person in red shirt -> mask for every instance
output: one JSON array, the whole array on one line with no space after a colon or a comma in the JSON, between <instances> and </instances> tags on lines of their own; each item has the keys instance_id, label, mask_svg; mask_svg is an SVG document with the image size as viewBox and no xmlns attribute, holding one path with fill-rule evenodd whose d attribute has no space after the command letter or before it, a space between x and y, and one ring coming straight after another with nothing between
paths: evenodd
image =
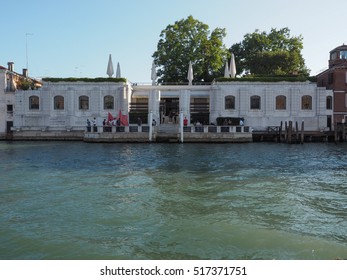
<instances>
[{"instance_id":1,"label":"person in red shirt","mask_svg":"<svg viewBox=\"0 0 347 280\"><path fill-rule=\"evenodd\" d=\"M184 126L187 126L188 125L188 121L186 117L185 117L183 121Z\"/></svg>"}]
</instances>

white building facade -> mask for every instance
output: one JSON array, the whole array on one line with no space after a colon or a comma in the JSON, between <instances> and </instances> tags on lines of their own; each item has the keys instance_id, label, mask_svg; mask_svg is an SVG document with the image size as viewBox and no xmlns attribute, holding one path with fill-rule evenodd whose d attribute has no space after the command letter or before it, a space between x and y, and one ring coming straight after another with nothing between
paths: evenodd
<instances>
[{"instance_id":1,"label":"white building facade","mask_svg":"<svg viewBox=\"0 0 347 280\"><path fill-rule=\"evenodd\" d=\"M85 82L62 82L56 83L46 82L41 89L35 90L17 91L15 97L16 107L14 125L14 130L35 130L56 131L85 130L88 118L91 122L95 118L98 126L102 125L103 118L107 118L108 113L116 116L120 111L124 114L128 114L128 107L130 96L130 84L126 83L113 83L105 82L101 83Z\"/></svg>"},{"instance_id":2,"label":"white building facade","mask_svg":"<svg viewBox=\"0 0 347 280\"><path fill-rule=\"evenodd\" d=\"M332 119L333 109L330 101L332 98L333 92L324 88L317 87L315 83L305 82L280 82L272 83L250 82L223 82L205 86L139 86L132 89L132 97L144 98L149 97L149 109L157 117L161 116L160 107L161 100L169 99L178 99L178 111L183 113L185 117L192 122L199 122L207 124L212 123L217 125L217 119L230 118L240 118L244 119L244 124L251 127L256 130L266 130L270 126L279 126L281 122L289 121L302 123L300 122L304 121L306 130L313 131L331 130L333 121ZM200 104L193 101L197 99L208 105L208 123L198 119L193 117L194 104Z\"/></svg>"},{"instance_id":3,"label":"white building facade","mask_svg":"<svg viewBox=\"0 0 347 280\"><path fill-rule=\"evenodd\" d=\"M251 126L254 130L265 130L270 126L278 126L282 122L289 121L301 123L303 120L305 123L305 129L309 131L319 131L331 129L333 109L328 101L332 99L333 92L324 88L317 87L315 83L305 82L278 82L272 83L250 82L233 82L231 83L221 83L214 86L211 95L211 118L214 119L218 117L239 117L245 119L245 125Z\"/></svg>"},{"instance_id":4,"label":"white building facade","mask_svg":"<svg viewBox=\"0 0 347 280\"><path fill-rule=\"evenodd\" d=\"M136 116L140 103L143 117L142 123L152 123L146 116L151 116L159 124L176 124L180 121L173 118L182 116L188 119L188 126L198 122L205 125L216 124L224 118L244 119L244 124L258 131L267 130L269 126L279 126L281 122L289 121L300 122L305 121L305 131L322 131L331 130L333 122L332 118L333 114L332 101L333 91L318 87L314 82L220 82L209 85L162 86L158 85L132 85L127 82L122 83L102 82L44 82L42 88L35 90L19 90L11 97L4 99L4 93L0 95L1 120L4 116L4 107L7 102L14 102L13 125L13 131L84 131L86 127L86 120L96 118L98 127L106 119L109 113L117 117L120 111L124 115L128 115L131 123L137 124L132 115ZM5 129L3 121L0 127L3 134Z\"/></svg>"}]
</instances>

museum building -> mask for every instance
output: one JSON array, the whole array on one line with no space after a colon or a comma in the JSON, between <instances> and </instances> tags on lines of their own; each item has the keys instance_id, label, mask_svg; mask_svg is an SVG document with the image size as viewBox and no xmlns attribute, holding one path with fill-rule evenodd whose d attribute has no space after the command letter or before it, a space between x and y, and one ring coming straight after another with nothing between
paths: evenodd
<instances>
[{"instance_id":1,"label":"museum building","mask_svg":"<svg viewBox=\"0 0 347 280\"><path fill-rule=\"evenodd\" d=\"M134 84L125 79L90 79L86 82L81 79L69 80L47 80L42 82L42 86L36 80L30 79L36 85L28 88L15 88L13 76L19 76L10 68L1 67L0 72L0 114L0 136L5 137L10 135L15 138L25 134L35 136L41 136L48 133L54 138L62 135L79 138L86 132L87 120L95 120L96 127L102 127L110 115L116 118L120 116L126 116L130 126L139 124L151 126L153 119L159 128L165 126L179 127L182 123L182 118L187 119L187 126L239 126L238 120L242 120L242 125L251 128L251 131L265 131L272 126L279 126L281 122L305 122L305 131L328 131L333 129L333 101L335 92L331 89L327 89L323 83L319 84L310 81L298 82L281 81L277 82L251 82L236 78L229 81L220 82L216 81L210 84L194 84L192 77L186 85L156 85L156 77L152 77L152 85ZM21 78L28 76L20 74Z\"/></svg>"}]
</instances>

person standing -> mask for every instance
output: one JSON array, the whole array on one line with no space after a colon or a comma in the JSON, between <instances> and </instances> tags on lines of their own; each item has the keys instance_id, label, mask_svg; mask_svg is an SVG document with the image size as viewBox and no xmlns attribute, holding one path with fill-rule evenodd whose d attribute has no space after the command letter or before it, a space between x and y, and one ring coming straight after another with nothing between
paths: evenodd
<instances>
[{"instance_id":1,"label":"person standing","mask_svg":"<svg viewBox=\"0 0 347 280\"><path fill-rule=\"evenodd\" d=\"M94 117L92 121L93 125L93 132L97 132L97 127L96 118Z\"/></svg>"},{"instance_id":2,"label":"person standing","mask_svg":"<svg viewBox=\"0 0 347 280\"><path fill-rule=\"evenodd\" d=\"M91 123L89 119L87 119L87 132L91 132Z\"/></svg>"},{"instance_id":3,"label":"person standing","mask_svg":"<svg viewBox=\"0 0 347 280\"><path fill-rule=\"evenodd\" d=\"M185 117L183 121L184 126L187 126L188 125L188 121L186 117Z\"/></svg>"}]
</instances>

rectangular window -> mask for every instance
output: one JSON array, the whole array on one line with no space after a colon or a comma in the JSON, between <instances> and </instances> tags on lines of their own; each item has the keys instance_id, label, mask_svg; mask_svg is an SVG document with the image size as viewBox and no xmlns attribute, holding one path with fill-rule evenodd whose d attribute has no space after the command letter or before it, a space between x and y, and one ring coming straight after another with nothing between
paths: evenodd
<instances>
[{"instance_id":1,"label":"rectangular window","mask_svg":"<svg viewBox=\"0 0 347 280\"><path fill-rule=\"evenodd\" d=\"M235 109L235 97L233 96L226 96L225 99L225 107L226 111L228 109Z\"/></svg>"},{"instance_id":2,"label":"rectangular window","mask_svg":"<svg viewBox=\"0 0 347 280\"><path fill-rule=\"evenodd\" d=\"M107 96L105 96L104 99L104 110L113 110L114 108L114 97L109 95Z\"/></svg>"},{"instance_id":3,"label":"rectangular window","mask_svg":"<svg viewBox=\"0 0 347 280\"><path fill-rule=\"evenodd\" d=\"M343 60L347 59L347 51L340 51L340 59L344 59Z\"/></svg>"},{"instance_id":4,"label":"rectangular window","mask_svg":"<svg viewBox=\"0 0 347 280\"><path fill-rule=\"evenodd\" d=\"M328 110L332 110L332 96L327 96L326 101L326 109Z\"/></svg>"},{"instance_id":5,"label":"rectangular window","mask_svg":"<svg viewBox=\"0 0 347 280\"><path fill-rule=\"evenodd\" d=\"M29 99L29 110L39 110L39 97L37 96L30 96Z\"/></svg>"},{"instance_id":6,"label":"rectangular window","mask_svg":"<svg viewBox=\"0 0 347 280\"><path fill-rule=\"evenodd\" d=\"M7 107L7 112L13 112L13 105L12 104L8 104Z\"/></svg>"},{"instance_id":7,"label":"rectangular window","mask_svg":"<svg viewBox=\"0 0 347 280\"><path fill-rule=\"evenodd\" d=\"M79 99L79 109L82 110L89 110L89 97L87 96L80 96Z\"/></svg>"},{"instance_id":8,"label":"rectangular window","mask_svg":"<svg viewBox=\"0 0 347 280\"><path fill-rule=\"evenodd\" d=\"M333 116L329 115L327 117L327 127L331 129L332 125L332 117Z\"/></svg>"},{"instance_id":9,"label":"rectangular window","mask_svg":"<svg viewBox=\"0 0 347 280\"><path fill-rule=\"evenodd\" d=\"M55 96L54 99L54 110L64 110L64 97L62 96Z\"/></svg>"},{"instance_id":10,"label":"rectangular window","mask_svg":"<svg viewBox=\"0 0 347 280\"><path fill-rule=\"evenodd\" d=\"M281 96L276 96L276 110L286 110L286 96L285 96L279 95Z\"/></svg>"},{"instance_id":11,"label":"rectangular window","mask_svg":"<svg viewBox=\"0 0 347 280\"><path fill-rule=\"evenodd\" d=\"M261 99L260 96L252 96L250 99L250 109L258 109L258 111L261 107L260 103Z\"/></svg>"},{"instance_id":12,"label":"rectangular window","mask_svg":"<svg viewBox=\"0 0 347 280\"><path fill-rule=\"evenodd\" d=\"M301 107L302 110L312 110L312 97L308 95L304 95L306 96L302 96L301 101L302 102Z\"/></svg>"}]
</instances>

